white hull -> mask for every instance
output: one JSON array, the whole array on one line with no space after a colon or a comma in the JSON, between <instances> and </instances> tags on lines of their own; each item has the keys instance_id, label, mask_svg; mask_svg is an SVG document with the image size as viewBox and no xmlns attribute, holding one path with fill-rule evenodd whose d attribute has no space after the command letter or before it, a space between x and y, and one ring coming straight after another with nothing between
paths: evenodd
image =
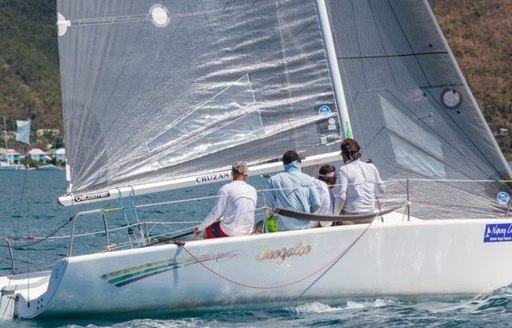
<instances>
[{"instance_id":1,"label":"white hull","mask_svg":"<svg viewBox=\"0 0 512 328\"><path fill-rule=\"evenodd\" d=\"M512 219L429 221L402 221L400 215L393 213L385 217L384 222L376 221L367 229L368 224L345 226L210 240L189 241L182 247L172 244L68 258L57 262L50 273L31 274L30 281L32 288L26 289L27 279L21 276L1 277L0 284L4 289L1 306L5 318L30 318L42 315L83 315L93 313L116 313L140 311L183 311L206 308L229 308L244 304L258 304L277 301L299 302L316 299L322 300L361 296L374 296L472 294L489 292L512 282L512 262L507 260L512 253L512 241L484 242L487 225L498 224L512 225ZM16 285L17 302L8 294L9 286ZM26 303L30 296L30 307Z\"/></svg>"}]
</instances>

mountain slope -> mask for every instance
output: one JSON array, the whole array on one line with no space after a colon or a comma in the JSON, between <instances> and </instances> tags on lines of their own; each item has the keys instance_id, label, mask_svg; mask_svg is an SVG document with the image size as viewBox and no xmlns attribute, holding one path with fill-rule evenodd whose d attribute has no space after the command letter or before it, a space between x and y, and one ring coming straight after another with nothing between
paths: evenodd
<instances>
[{"instance_id":1,"label":"mountain slope","mask_svg":"<svg viewBox=\"0 0 512 328\"><path fill-rule=\"evenodd\" d=\"M56 0L0 0L0 118L5 115L7 119L8 130L15 130L15 119L33 119L33 130L41 128L56 128L62 130L62 122L56 27ZM508 160L512 160L512 22L512 0L429 0L436 17L485 117L493 132L505 127L510 130L508 136L497 136L497 140ZM34 145L61 142L60 136L56 138L42 138L33 141Z\"/></svg>"},{"instance_id":2,"label":"mountain slope","mask_svg":"<svg viewBox=\"0 0 512 328\"><path fill-rule=\"evenodd\" d=\"M33 129L44 128L62 128L60 88L60 83L58 71L58 56L55 20L56 14L55 0L24 1L16 0L0 0L0 115L5 115L8 121L8 130L15 130L15 119L33 118Z\"/></svg>"},{"instance_id":3,"label":"mountain slope","mask_svg":"<svg viewBox=\"0 0 512 328\"><path fill-rule=\"evenodd\" d=\"M499 128L509 128L509 136L497 136L497 140L508 161L512 160L512 22L510 18L512 14L512 1L508 0L498 1L474 0L457 1L439 0L429 0L433 10L454 55L491 129L495 134Z\"/></svg>"}]
</instances>

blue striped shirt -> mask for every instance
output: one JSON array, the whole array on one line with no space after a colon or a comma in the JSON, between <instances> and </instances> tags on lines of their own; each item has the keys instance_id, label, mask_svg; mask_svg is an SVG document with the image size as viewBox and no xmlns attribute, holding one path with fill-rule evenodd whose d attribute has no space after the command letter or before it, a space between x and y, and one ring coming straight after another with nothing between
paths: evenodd
<instances>
[{"instance_id":1,"label":"blue striped shirt","mask_svg":"<svg viewBox=\"0 0 512 328\"><path fill-rule=\"evenodd\" d=\"M316 211L320 206L320 199L312 177L301 172L301 164L297 161L284 165L285 172L280 173L273 176L269 179L265 196L266 205L271 208L279 208L291 210L299 212L312 213ZM310 222L307 220L295 219L279 215L277 216L276 223L277 228L281 231L303 229L309 228Z\"/></svg>"}]
</instances>

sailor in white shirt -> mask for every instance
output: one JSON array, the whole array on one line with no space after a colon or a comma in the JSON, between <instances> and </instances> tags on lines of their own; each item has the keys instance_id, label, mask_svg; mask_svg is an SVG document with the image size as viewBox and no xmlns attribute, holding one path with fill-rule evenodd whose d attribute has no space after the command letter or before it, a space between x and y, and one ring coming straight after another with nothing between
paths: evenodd
<instances>
[{"instance_id":1,"label":"sailor in white shirt","mask_svg":"<svg viewBox=\"0 0 512 328\"><path fill-rule=\"evenodd\" d=\"M334 213L339 214L342 212L345 214L353 214L370 213L375 210L375 188L381 193L385 193L385 185L382 180L378 171L374 164L361 161L360 148L357 142L354 139L348 138L341 143L341 154L345 165L339 168L337 180L338 184L334 191L335 201Z\"/></svg>"},{"instance_id":2,"label":"sailor in white shirt","mask_svg":"<svg viewBox=\"0 0 512 328\"><path fill-rule=\"evenodd\" d=\"M232 182L221 187L218 193L218 197L215 205L201 224L194 229L194 234L199 235L203 230L205 234L205 238L213 238L244 235L250 234L253 232L257 199L257 193L255 188L245 182L248 176L248 170L247 165L243 162L239 161L232 164Z\"/></svg>"},{"instance_id":3,"label":"sailor in white shirt","mask_svg":"<svg viewBox=\"0 0 512 328\"><path fill-rule=\"evenodd\" d=\"M333 165L329 164L323 164L319 170L319 174L317 178L313 178L313 181L317 189L320 199L320 207L315 214L329 215L333 215L334 205L334 196L332 190L336 183L336 169ZM332 225L332 221L311 221L310 228L321 227L328 227Z\"/></svg>"}]
</instances>

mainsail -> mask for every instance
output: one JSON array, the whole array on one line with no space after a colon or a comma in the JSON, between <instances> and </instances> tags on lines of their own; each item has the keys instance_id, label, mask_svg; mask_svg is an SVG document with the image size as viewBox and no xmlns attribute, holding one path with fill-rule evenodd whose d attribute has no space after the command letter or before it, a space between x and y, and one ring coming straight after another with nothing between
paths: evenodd
<instances>
[{"instance_id":1,"label":"mainsail","mask_svg":"<svg viewBox=\"0 0 512 328\"><path fill-rule=\"evenodd\" d=\"M385 180L410 179L408 188L404 185L394 191L398 194L410 193L412 200L412 214L424 218L438 218L458 216L481 216L493 210L490 205L503 184L492 185L489 180L510 179L510 171L467 85L441 32L426 0L388 0L384 1L330 0L328 6L342 78L354 136L360 143L364 152L362 156L373 159Z\"/></svg>"},{"instance_id":2,"label":"mainsail","mask_svg":"<svg viewBox=\"0 0 512 328\"><path fill-rule=\"evenodd\" d=\"M94 0L76 2L58 1L59 45L67 161L69 166L68 193L92 193L107 189L188 177L227 170L232 162L242 159L251 165L277 160L287 149L296 149L306 156L339 151L340 128L315 1L166 1L162 3L148 0L114 1Z\"/></svg>"}]
</instances>

